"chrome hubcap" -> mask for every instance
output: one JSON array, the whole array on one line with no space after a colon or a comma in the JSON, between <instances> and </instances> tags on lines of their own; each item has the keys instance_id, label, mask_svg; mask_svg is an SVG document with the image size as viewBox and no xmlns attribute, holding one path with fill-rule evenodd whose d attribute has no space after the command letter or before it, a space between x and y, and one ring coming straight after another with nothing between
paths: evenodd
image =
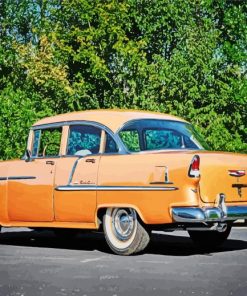
<instances>
[{"instance_id":1,"label":"chrome hubcap","mask_svg":"<svg viewBox=\"0 0 247 296\"><path fill-rule=\"evenodd\" d=\"M112 227L115 234L115 235L119 240L124 241L128 240L132 235L135 229L136 225L136 214L134 210L130 209L114 209L112 215Z\"/></svg>"}]
</instances>

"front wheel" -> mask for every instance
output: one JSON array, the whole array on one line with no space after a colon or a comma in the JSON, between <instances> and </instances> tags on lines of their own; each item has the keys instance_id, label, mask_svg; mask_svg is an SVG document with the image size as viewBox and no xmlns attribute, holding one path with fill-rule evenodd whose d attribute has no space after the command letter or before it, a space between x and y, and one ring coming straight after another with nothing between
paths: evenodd
<instances>
[{"instance_id":1,"label":"front wheel","mask_svg":"<svg viewBox=\"0 0 247 296\"><path fill-rule=\"evenodd\" d=\"M127 208L108 208L104 216L103 223L103 227L106 240L109 246L113 252L119 255L129 255L140 252L145 249L148 244L150 240L149 234L141 224L139 223L135 209Z\"/></svg>"},{"instance_id":2,"label":"front wheel","mask_svg":"<svg viewBox=\"0 0 247 296\"><path fill-rule=\"evenodd\" d=\"M195 244L202 248L214 248L219 246L224 243L224 242L228 237L229 235L231 230L231 226L229 225L228 225L225 231L221 232L215 231L188 231L189 234L191 239L192 239Z\"/></svg>"}]
</instances>

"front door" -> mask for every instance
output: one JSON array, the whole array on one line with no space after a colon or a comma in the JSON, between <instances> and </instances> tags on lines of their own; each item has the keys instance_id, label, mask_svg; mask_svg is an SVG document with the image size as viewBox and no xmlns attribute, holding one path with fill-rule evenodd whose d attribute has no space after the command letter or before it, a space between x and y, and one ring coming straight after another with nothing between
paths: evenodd
<instances>
[{"instance_id":1,"label":"front door","mask_svg":"<svg viewBox=\"0 0 247 296\"><path fill-rule=\"evenodd\" d=\"M8 213L10 221L52 221L54 217L53 210L53 189L55 166L55 159L36 159L30 162L26 162L23 160L13 161L10 166L8 172Z\"/></svg>"},{"instance_id":2,"label":"front door","mask_svg":"<svg viewBox=\"0 0 247 296\"><path fill-rule=\"evenodd\" d=\"M33 133L32 156L29 161L21 160L14 161L9 165L8 174L8 184L7 188L8 200L8 216L10 221L31 221L35 222L42 221L53 221L54 219L53 197L54 193L54 183L56 163L60 154L60 147L62 132L62 127L56 127L54 128L44 128L36 129Z\"/></svg>"}]
</instances>

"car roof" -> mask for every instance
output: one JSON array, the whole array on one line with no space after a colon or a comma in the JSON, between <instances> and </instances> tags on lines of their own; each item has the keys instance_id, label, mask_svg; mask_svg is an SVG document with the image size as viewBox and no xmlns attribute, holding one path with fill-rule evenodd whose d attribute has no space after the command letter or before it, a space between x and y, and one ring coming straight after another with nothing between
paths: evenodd
<instances>
[{"instance_id":1,"label":"car roof","mask_svg":"<svg viewBox=\"0 0 247 296\"><path fill-rule=\"evenodd\" d=\"M122 110L116 109L118 110L96 110L82 111L63 114L45 118L40 120L33 125L33 127L41 125L64 122L79 121L88 121L97 122L106 126L115 132L123 126L127 122L132 120L145 119L159 119L186 122L186 121L178 117L166 114L154 112L141 111L135 110Z\"/></svg>"}]
</instances>

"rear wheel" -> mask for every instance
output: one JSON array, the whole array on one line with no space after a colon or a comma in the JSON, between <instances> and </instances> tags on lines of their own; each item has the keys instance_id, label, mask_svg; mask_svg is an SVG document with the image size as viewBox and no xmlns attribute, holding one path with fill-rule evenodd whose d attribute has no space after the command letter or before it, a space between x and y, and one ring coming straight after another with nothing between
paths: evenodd
<instances>
[{"instance_id":1,"label":"rear wheel","mask_svg":"<svg viewBox=\"0 0 247 296\"><path fill-rule=\"evenodd\" d=\"M104 216L103 223L104 232L106 240L109 246L113 252L119 255L129 255L140 252L145 249L148 244L150 240L149 233L145 229L140 223L138 219L137 215L134 209L128 208L108 208Z\"/></svg>"},{"instance_id":2,"label":"rear wheel","mask_svg":"<svg viewBox=\"0 0 247 296\"><path fill-rule=\"evenodd\" d=\"M232 226L228 225L225 231L221 232L215 231L188 231L189 234L191 239L192 239L195 244L202 248L213 248L219 246L224 243L224 242L228 237L230 233L231 229L231 227Z\"/></svg>"}]
</instances>

